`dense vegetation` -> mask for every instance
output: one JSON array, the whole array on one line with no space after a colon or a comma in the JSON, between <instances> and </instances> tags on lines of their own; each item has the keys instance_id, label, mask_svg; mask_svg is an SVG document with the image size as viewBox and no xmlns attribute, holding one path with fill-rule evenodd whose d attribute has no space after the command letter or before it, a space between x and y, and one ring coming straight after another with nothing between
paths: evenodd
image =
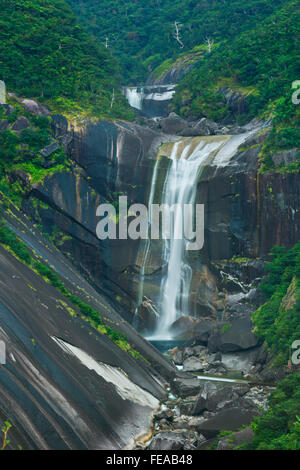
<instances>
[{"instance_id":1,"label":"dense vegetation","mask_svg":"<svg viewBox=\"0 0 300 470\"><path fill-rule=\"evenodd\" d=\"M191 49L202 43L209 37L217 43L226 39L230 40L242 32L254 27L260 21L269 15L279 6L284 3L284 0L235 0L226 1L220 0L164 0L67 0L76 12L79 20L83 22L101 43L105 45L107 36L109 46L119 60L126 77L131 81L144 80L149 71L158 66L166 59L175 58L182 51ZM175 29L174 22L181 24L180 37L184 47L174 38Z\"/></svg>"},{"instance_id":2,"label":"dense vegetation","mask_svg":"<svg viewBox=\"0 0 300 470\"><path fill-rule=\"evenodd\" d=\"M288 250L284 247L274 247L272 251L272 261L269 262L266 267L268 274L261 283L260 288L267 299L266 303L259 308L253 316L253 320L256 326L255 331L258 336L266 341L268 346L272 351L276 357L275 364L281 364L286 363L290 357L292 342L300 338L300 241L292 249Z\"/></svg>"},{"instance_id":3,"label":"dense vegetation","mask_svg":"<svg viewBox=\"0 0 300 470\"><path fill-rule=\"evenodd\" d=\"M228 87L247 96L247 106L244 114L237 116L241 124L248 122L254 117L273 118L275 126L262 154L262 166L264 170L272 168L271 152L300 146L300 107L292 103L292 83L299 79L300 47L299 33L300 13L299 3L294 0L279 0L271 2L264 0L199 1L189 0L134 0L130 1L110 0L68 0L76 12L79 20L93 33L100 43L106 44L120 62L125 78L132 83L145 80L151 71L157 76L174 64L178 57L189 57L191 51L199 55L198 65L179 83L172 105L172 110L183 116L208 117L215 120L226 119L230 114L223 95L217 91ZM180 42L174 38L175 21L180 24ZM209 38L212 47L206 46Z\"/></svg>"},{"instance_id":4,"label":"dense vegetation","mask_svg":"<svg viewBox=\"0 0 300 470\"><path fill-rule=\"evenodd\" d=\"M118 64L107 49L103 47L77 24L75 16L70 8L64 0L0 0L1 13L0 22L0 59L1 69L0 78L6 82L8 89L26 97L36 97L50 104L58 109L75 113L87 112L100 116L111 116L131 118L132 114L120 92L120 76Z\"/></svg>"},{"instance_id":5,"label":"dense vegetation","mask_svg":"<svg viewBox=\"0 0 300 470\"><path fill-rule=\"evenodd\" d=\"M46 116L36 116L26 111L22 105L16 101L10 101L9 107L0 107L0 124L5 128L0 133L0 190L12 199L17 206L21 206L22 198L26 193L26 180L19 178L20 172L26 174L31 183L41 183L45 177L53 173L67 170L68 164L64 149L59 145L56 151L51 154L49 158L44 158L40 152L41 150L54 141L51 134L50 118ZM26 123L23 129L18 131L14 128L22 118Z\"/></svg>"},{"instance_id":6,"label":"dense vegetation","mask_svg":"<svg viewBox=\"0 0 300 470\"><path fill-rule=\"evenodd\" d=\"M228 110L222 101L221 96L216 93L217 89L228 87L238 90L247 95L248 109L244 116L239 117L241 124L263 113L266 118L275 117L275 128L270 139L266 150L268 154L276 148L282 149L300 146L300 130L299 107L292 103L292 83L299 78L300 48L299 24L300 20L300 8L297 1L286 2L284 6L251 30L243 33L231 41L226 41L218 45L206 59L201 62L179 85L174 101L174 109L184 115L205 115L214 119L225 118L228 114Z\"/></svg>"},{"instance_id":7,"label":"dense vegetation","mask_svg":"<svg viewBox=\"0 0 300 470\"><path fill-rule=\"evenodd\" d=\"M242 446L242 449L255 450L300 450L300 373L295 373L286 377L271 394L269 400L269 410L261 416L256 418L252 424L255 436L253 441L249 444Z\"/></svg>"}]
</instances>

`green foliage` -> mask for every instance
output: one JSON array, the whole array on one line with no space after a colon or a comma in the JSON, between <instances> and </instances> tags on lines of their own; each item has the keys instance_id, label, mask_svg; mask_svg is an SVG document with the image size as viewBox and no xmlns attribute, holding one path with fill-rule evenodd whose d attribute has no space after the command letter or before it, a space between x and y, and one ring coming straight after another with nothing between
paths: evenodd
<instances>
[{"instance_id":1,"label":"green foliage","mask_svg":"<svg viewBox=\"0 0 300 470\"><path fill-rule=\"evenodd\" d=\"M4 450L6 446L10 443L10 441L7 437L9 429L13 426L12 425L9 421L5 421L3 427L2 426L3 440L1 445L0 450Z\"/></svg>"},{"instance_id":2,"label":"green foliage","mask_svg":"<svg viewBox=\"0 0 300 470\"><path fill-rule=\"evenodd\" d=\"M259 450L300 450L300 373L295 373L286 377L271 394L269 400L269 410L261 416L254 419L252 425L255 435L254 440L249 444L242 446L242 449Z\"/></svg>"},{"instance_id":3,"label":"green foliage","mask_svg":"<svg viewBox=\"0 0 300 470\"><path fill-rule=\"evenodd\" d=\"M131 119L133 114L120 92L120 74L118 64L107 49L103 47L90 35L83 30L76 22L76 18L71 9L64 0L0 0L1 13L0 24L0 53L1 77L6 83L8 88L26 97L36 97L55 106L61 106L65 100L69 107L77 104L80 111L87 111L91 114ZM111 102L114 92L115 97L112 107Z\"/></svg>"},{"instance_id":4,"label":"green foliage","mask_svg":"<svg viewBox=\"0 0 300 470\"><path fill-rule=\"evenodd\" d=\"M18 258L25 262L27 264L31 264L32 258L25 244L18 239L13 231L6 226L1 220L0 222L0 243L7 246L16 254Z\"/></svg>"},{"instance_id":5,"label":"green foliage","mask_svg":"<svg viewBox=\"0 0 300 470\"><path fill-rule=\"evenodd\" d=\"M253 319L257 336L265 340L277 358L274 364L279 365L287 362L289 356L291 344L300 337L300 241L292 249L288 250L284 247L274 247L271 253L272 261L267 264L266 269L269 275L263 279L260 285L261 290L267 299L266 303L261 306L253 315Z\"/></svg>"},{"instance_id":6,"label":"green foliage","mask_svg":"<svg viewBox=\"0 0 300 470\"><path fill-rule=\"evenodd\" d=\"M173 100L173 109L185 116L189 115L204 116L214 119L225 117L228 112L224 106L221 94L217 93L218 88L224 88L228 87L247 95L248 111L242 117L244 122L260 115L265 118L273 117L275 126L270 138L263 151L263 161L266 170L271 167L269 156L277 149L286 149L300 146L300 107L292 103L292 83L299 78L299 40L298 27L300 20L299 4L295 1L272 3L273 7L276 11L268 17L271 12L264 9L265 17L249 30L244 23L244 32L224 41L202 60L181 82L177 87L177 91Z\"/></svg>"},{"instance_id":7,"label":"green foliage","mask_svg":"<svg viewBox=\"0 0 300 470\"><path fill-rule=\"evenodd\" d=\"M144 80L149 73L167 59L176 59L181 52L187 51L203 43L207 37L214 39L216 43L226 39L230 40L242 32L254 27L260 21L273 12L275 8L282 4L284 0L275 0L271 2L264 0L232 0L228 2L221 0L129 0L125 1L115 0L68 0L69 4L73 7L79 20L104 44L107 36L109 41L109 47L119 59L126 78L132 81ZM184 46L184 50L174 38L174 21L181 23L180 35Z\"/></svg>"}]
</instances>

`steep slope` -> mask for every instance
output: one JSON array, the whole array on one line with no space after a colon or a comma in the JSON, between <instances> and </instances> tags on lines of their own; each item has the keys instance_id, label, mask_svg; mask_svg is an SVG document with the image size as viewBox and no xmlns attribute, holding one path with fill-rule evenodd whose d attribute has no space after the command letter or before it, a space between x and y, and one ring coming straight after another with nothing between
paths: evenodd
<instances>
[{"instance_id":1,"label":"steep slope","mask_svg":"<svg viewBox=\"0 0 300 470\"><path fill-rule=\"evenodd\" d=\"M88 284L64 257L32 229L30 222L12 206L5 205L6 222L1 221L1 255L0 305L1 319L0 337L6 347L6 363L0 368L0 416L13 424L11 447L63 449L113 449L131 447L137 437L150 434L151 414L165 395L164 388L165 379L175 375L171 364L124 322L112 305ZM16 237L13 233L19 233L20 238Z\"/></svg>"}]
</instances>

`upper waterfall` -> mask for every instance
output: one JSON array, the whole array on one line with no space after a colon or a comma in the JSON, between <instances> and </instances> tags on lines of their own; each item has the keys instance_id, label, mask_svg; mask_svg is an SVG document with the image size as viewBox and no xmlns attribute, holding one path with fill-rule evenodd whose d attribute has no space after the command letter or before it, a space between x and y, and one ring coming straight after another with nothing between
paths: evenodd
<instances>
[{"instance_id":1,"label":"upper waterfall","mask_svg":"<svg viewBox=\"0 0 300 470\"><path fill-rule=\"evenodd\" d=\"M175 84L170 84L168 85L160 85L140 87L123 87L123 93L126 98L131 106L139 111L144 115L148 117L160 117L168 115L168 106L169 102L172 98L175 92Z\"/></svg>"},{"instance_id":2,"label":"upper waterfall","mask_svg":"<svg viewBox=\"0 0 300 470\"><path fill-rule=\"evenodd\" d=\"M160 198L161 204L165 204L170 207L176 204L183 208L187 204L195 205L197 190L197 182L201 172L207 164L223 166L228 164L240 145L245 141L249 133L235 136L220 136L185 138L173 143L167 144L167 149L163 147L158 156L168 153L170 163L163 186L162 193ZM174 235L179 224L183 224L182 218L175 212L171 227L171 236L167 239L162 232L162 263L164 270L161 279L159 296L155 300L159 316L156 329L150 339L165 340L172 339L171 327L178 318L184 315L190 315L189 303L191 282L193 273L187 257L187 245L189 241L184 236L178 240ZM154 169L150 192L149 203L153 201L158 173L158 167L157 162ZM141 282L144 283L145 266L149 257L150 245L147 245L144 251ZM143 286L140 286L140 302L142 299Z\"/></svg>"}]
</instances>

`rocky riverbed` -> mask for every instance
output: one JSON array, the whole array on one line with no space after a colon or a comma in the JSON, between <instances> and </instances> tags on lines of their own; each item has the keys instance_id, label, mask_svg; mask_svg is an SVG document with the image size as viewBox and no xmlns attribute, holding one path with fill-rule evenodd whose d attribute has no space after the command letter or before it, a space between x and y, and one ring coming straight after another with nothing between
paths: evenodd
<instances>
[{"instance_id":1,"label":"rocky riverbed","mask_svg":"<svg viewBox=\"0 0 300 470\"><path fill-rule=\"evenodd\" d=\"M146 443L137 445L136 449L165 450L200 450L212 448L220 450L229 450L239 445L252 440L253 432L250 424L253 418L266 410L268 396L275 387L271 384L265 384L258 381L255 372L255 361L261 353L261 348L256 349L255 354L251 352L246 369L233 370L232 366L238 363L228 359L229 354L211 353L206 346L197 345L180 348L176 347L168 352L169 359L177 366L178 372L175 378L171 381L167 399L163 402L158 412L154 415L152 439Z\"/></svg>"}]
</instances>

